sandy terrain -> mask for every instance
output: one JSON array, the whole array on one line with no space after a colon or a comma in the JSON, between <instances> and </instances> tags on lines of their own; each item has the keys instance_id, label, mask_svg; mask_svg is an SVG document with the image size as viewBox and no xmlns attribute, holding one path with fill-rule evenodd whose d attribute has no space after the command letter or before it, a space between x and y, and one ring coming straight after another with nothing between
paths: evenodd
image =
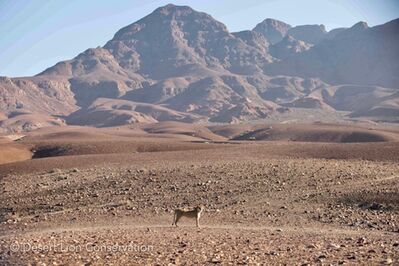
<instances>
[{"instance_id":1,"label":"sandy terrain","mask_svg":"<svg viewBox=\"0 0 399 266\"><path fill-rule=\"evenodd\" d=\"M11 163L11 162L22 161L26 160L31 159L32 155L32 153L28 147L24 145L13 143L13 140L17 140L21 138L23 135L8 135L4 136L0 136L0 143L1 147L0 152L0 164Z\"/></svg>"},{"instance_id":2,"label":"sandy terrain","mask_svg":"<svg viewBox=\"0 0 399 266\"><path fill-rule=\"evenodd\" d=\"M395 129L372 129L327 125L290 126L290 136L308 136L300 141L284 139L270 141L234 140L236 135L253 133L253 126L232 127L191 127L174 123L131 128L96 129L79 127L40 129L15 142L7 142L0 145L18 145L34 152L33 159L0 165L0 199L2 203L0 211L0 265L142 265L193 264L252 265L256 264L319 265L395 265L399 263L399 144ZM196 228L193 220L185 219L177 229L171 226L174 208L204 204L207 208L201 220L201 228ZM343 136L370 131L370 138L351 139L350 143L343 143ZM273 125L272 129L282 133L286 127ZM325 136L329 142L319 137L312 142L312 136ZM340 137L332 137L332 132Z\"/></svg>"}]
</instances>

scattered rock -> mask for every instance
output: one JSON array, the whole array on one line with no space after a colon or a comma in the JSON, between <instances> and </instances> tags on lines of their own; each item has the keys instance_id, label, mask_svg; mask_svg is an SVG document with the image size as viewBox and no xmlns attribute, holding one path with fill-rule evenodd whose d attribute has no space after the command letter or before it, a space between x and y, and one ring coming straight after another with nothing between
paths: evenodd
<instances>
[{"instance_id":1,"label":"scattered rock","mask_svg":"<svg viewBox=\"0 0 399 266\"><path fill-rule=\"evenodd\" d=\"M391 258L387 258L383 263L386 265L390 265L393 264L393 260Z\"/></svg>"}]
</instances>

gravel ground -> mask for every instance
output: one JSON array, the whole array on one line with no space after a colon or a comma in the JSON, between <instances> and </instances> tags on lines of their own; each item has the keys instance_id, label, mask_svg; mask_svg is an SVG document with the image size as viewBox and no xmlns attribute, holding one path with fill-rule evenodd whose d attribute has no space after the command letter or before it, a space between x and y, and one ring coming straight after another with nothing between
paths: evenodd
<instances>
[{"instance_id":1,"label":"gravel ground","mask_svg":"<svg viewBox=\"0 0 399 266\"><path fill-rule=\"evenodd\" d=\"M0 166L0 199L2 203L0 211L0 265L104 265L231 264L341 265L399 264L399 183L398 144L393 143L384 156L379 157L387 144L370 144L367 160L358 155L360 150L367 151L367 146L349 144L274 143L260 142L255 144L215 144L210 149L152 152L131 154L89 155L78 155L39 159ZM196 222L186 219L178 229L171 226L173 210L178 207L193 206L204 203L206 209L199 229L194 226ZM335 146L338 158L332 158ZM340 152L349 158L339 158ZM381 151L372 153L378 146Z\"/></svg>"}]
</instances>

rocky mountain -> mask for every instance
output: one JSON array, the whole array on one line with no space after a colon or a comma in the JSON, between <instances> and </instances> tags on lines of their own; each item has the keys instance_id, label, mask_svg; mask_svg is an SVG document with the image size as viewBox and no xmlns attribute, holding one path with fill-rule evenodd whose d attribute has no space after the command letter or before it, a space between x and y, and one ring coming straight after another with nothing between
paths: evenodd
<instances>
[{"instance_id":1,"label":"rocky mountain","mask_svg":"<svg viewBox=\"0 0 399 266\"><path fill-rule=\"evenodd\" d=\"M289 35L293 37L298 40L314 45L319 43L324 40L327 36L328 34L326 30L324 25L301 25L303 26L298 26L291 28L288 30L287 35Z\"/></svg>"},{"instance_id":2,"label":"rocky mountain","mask_svg":"<svg viewBox=\"0 0 399 266\"><path fill-rule=\"evenodd\" d=\"M300 40L298 40L293 37L289 35L287 35L284 39L272 46L271 46L269 50L271 55L276 58L281 59L285 59L303 52L311 48L313 46L312 45Z\"/></svg>"},{"instance_id":3,"label":"rocky mountain","mask_svg":"<svg viewBox=\"0 0 399 266\"><path fill-rule=\"evenodd\" d=\"M271 44L275 44L279 42L286 36L288 32L291 27L291 25L290 25L278 20L268 18L261 22L262 23L257 24L253 31L259 33L265 37L270 43Z\"/></svg>"},{"instance_id":4,"label":"rocky mountain","mask_svg":"<svg viewBox=\"0 0 399 266\"><path fill-rule=\"evenodd\" d=\"M231 33L235 36L239 38L245 42L247 44L260 50L262 53L267 54L268 52L269 43L267 39L261 34L255 31L245 30L247 31L236 32L238 33Z\"/></svg>"},{"instance_id":5,"label":"rocky mountain","mask_svg":"<svg viewBox=\"0 0 399 266\"><path fill-rule=\"evenodd\" d=\"M370 28L364 23L359 23L350 28L340 32L336 36L330 40L326 40L303 53L301 53L289 60L278 62L273 64L266 69L269 75L292 75L306 77L317 77L331 84L348 84L373 85L399 89L399 18L383 25Z\"/></svg>"},{"instance_id":6,"label":"rocky mountain","mask_svg":"<svg viewBox=\"0 0 399 266\"><path fill-rule=\"evenodd\" d=\"M208 122L227 123L270 118L297 114L299 109L316 109L331 113L342 110L348 114L344 119L360 119L365 116L369 119L393 121L398 107L398 34L397 20L377 27L368 28L363 22L348 29L337 29L327 33L323 26L316 25L292 27L284 22L268 19L257 25L254 30L230 33L225 25L208 15L185 6L168 5L159 8L144 18L121 29L102 47L88 49L71 60L60 62L33 77L16 78L0 77L0 125L3 131L23 131L51 125L77 124L101 127L116 126L134 123L152 123L158 121ZM353 103L358 99L368 99L353 106L347 104L348 96Z\"/></svg>"},{"instance_id":7,"label":"rocky mountain","mask_svg":"<svg viewBox=\"0 0 399 266\"><path fill-rule=\"evenodd\" d=\"M335 29L330 32L327 32L324 25L302 25L293 27L290 25L281 21L269 18L256 25L256 27L252 31L258 33L262 35L267 39L269 43L273 45L278 43L282 41L285 37L290 36L296 39L312 45L320 43L321 41L330 37L341 29Z\"/></svg>"},{"instance_id":8,"label":"rocky mountain","mask_svg":"<svg viewBox=\"0 0 399 266\"><path fill-rule=\"evenodd\" d=\"M252 74L262 69L264 65L271 62L271 58L233 35L228 31L225 25L217 21L207 14L195 11L188 7L180 7L169 5L156 10L149 16L118 31L112 40L103 47L110 51L123 68L130 70L154 79L162 79L183 75L198 75L198 71L227 71L238 74Z\"/></svg>"}]
</instances>

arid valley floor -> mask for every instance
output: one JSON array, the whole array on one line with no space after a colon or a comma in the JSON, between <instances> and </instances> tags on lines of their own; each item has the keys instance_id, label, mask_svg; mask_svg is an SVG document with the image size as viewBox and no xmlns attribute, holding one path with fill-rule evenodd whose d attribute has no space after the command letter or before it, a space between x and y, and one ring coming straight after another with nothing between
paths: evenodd
<instances>
[{"instance_id":1,"label":"arid valley floor","mask_svg":"<svg viewBox=\"0 0 399 266\"><path fill-rule=\"evenodd\" d=\"M0 150L0 265L173 265L177 264L268 265L399 265L399 130L392 127L312 124L308 125L232 125L208 127L171 122L150 125L113 128L63 127L43 128L26 134L2 136ZM178 228L171 226L174 208L204 204L206 208L201 220L201 227L196 229L194 220L184 220Z\"/></svg>"}]
</instances>

